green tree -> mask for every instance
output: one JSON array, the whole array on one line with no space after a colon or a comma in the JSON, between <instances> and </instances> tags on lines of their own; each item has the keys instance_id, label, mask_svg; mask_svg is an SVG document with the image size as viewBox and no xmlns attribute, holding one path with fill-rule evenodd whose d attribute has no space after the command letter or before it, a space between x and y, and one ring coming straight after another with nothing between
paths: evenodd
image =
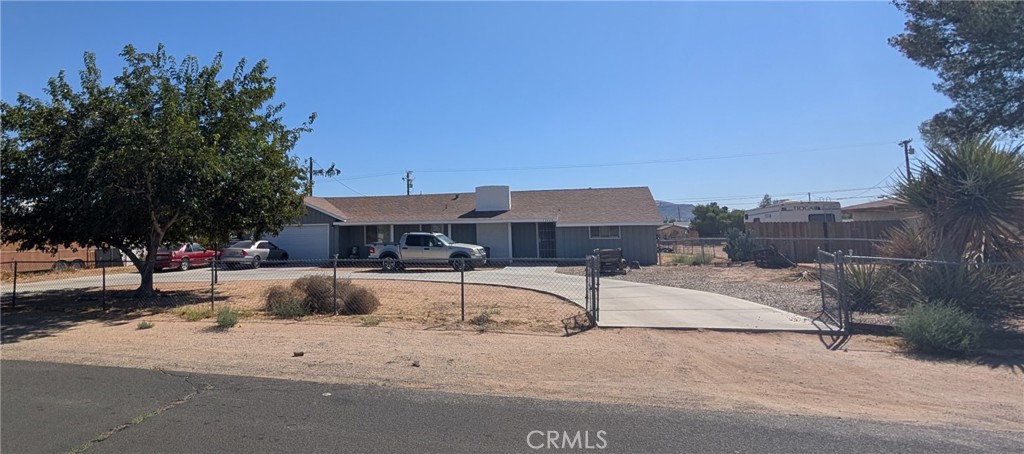
<instances>
[{"instance_id":1,"label":"green tree","mask_svg":"<svg viewBox=\"0 0 1024 454\"><path fill-rule=\"evenodd\" d=\"M23 249L107 243L124 251L141 274L140 295L152 294L156 250L163 242L180 241L199 235L214 239L276 232L303 213L300 189L305 178L297 160L289 154L302 134L309 132L314 116L297 128L287 128L279 115L285 105L271 103L275 90L275 78L269 75L265 59L248 68L243 58L229 77L221 77L221 54L205 67L192 55L178 63L159 45L154 53L142 53L129 44L120 54L126 65L110 86L103 86L93 53L86 53L78 92L65 79L64 71L48 81L46 101L19 94L16 104L0 103L3 127L0 207L4 240L19 243Z\"/></svg>"},{"instance_id":2,"label":"green tree","mask_svg":"<svg viewBox=\"0 0 1024 454\"><path fill-rule=\"evenodd\" d=\"M922 214L922 221L917 229L923 240L922 245L928 256L946 260L966 260L973 261L1012 260L1024 258L1024 234L1024 157L1021 146L1011 147L999 145L993 136L969 139L952 145L930 146L926 160L921 166L919 177L907 180L905 176L898 182L895 192L900 202Z\"/></svg>"},{"instance_id":3,"label":"green tree","mask_svg":"<svg viewBox=\"0 0 1024 454\"><path fill-rule=\"evenodd\" d=\"M731 228L742 229L744 220L744 210L736 210L730 211L728 207L721 207L715 202L705 205L696 205L693 209L693 213L694 217L691 222L691 226L695 228L701 237L720 237L724 235L727 230Z\"/></svg>"},{"instance_id":4,"label":"green tree","mask_svg":"<svg viewBox=\"0 0 1024 454\"><path fill-rule=\"evenodd\" d=\"M999 131L1016 137L1024 133L1024 64L1024 46L1020 45L1024 32L1024 2L1002 1L895 1L895 6L907 15L906 31L889 39L890 44L919 65L937 72L940 81L934 85L936 90L950 98L955 106L939 113L922 125L921 132L932 143L943 140L961 141L975 135Z\"/></svg>"},{"instance_id":5,"label":"green tree","mask_svg":"<svg viewBox=\"0 0 1024 454\"><path fill-rule=\"evenodd\" d=\"M770 195L769 194L765 194L762 199L759 203L758 208L764 208L769 206L773 204L774 202Z\"/></svg>"}]
</instances>

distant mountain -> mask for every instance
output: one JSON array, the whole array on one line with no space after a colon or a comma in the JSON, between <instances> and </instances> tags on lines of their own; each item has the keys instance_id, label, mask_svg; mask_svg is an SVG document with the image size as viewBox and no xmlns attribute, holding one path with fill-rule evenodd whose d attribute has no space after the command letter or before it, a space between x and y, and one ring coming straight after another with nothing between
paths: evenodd
<instances>
[{"instance_id":1,"label":"distant mountain","mask_svg":"<svg viewBox=\"0 0 1024 454\"><path fill-rule=\"evenodd\" d=\"M692 210L695 206L691 204L676 204L669 202L655 200L663 219L674 219L678 221L690 221L693 217Z\"/></svg>"}]
</instances>

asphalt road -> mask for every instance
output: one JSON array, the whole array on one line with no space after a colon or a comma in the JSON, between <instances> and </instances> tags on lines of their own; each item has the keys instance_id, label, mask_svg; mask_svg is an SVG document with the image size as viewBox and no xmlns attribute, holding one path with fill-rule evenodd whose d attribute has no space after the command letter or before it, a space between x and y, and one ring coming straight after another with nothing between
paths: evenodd
<instances>
[{"instance_id":1,"label":"asphalt road","mask_svg":"<svg viewBox=\"0 0 1024 454\"><path fill-rule=\"evenodd\" d=\"M762 415L452 394L431 391L328 384L219 375L189 375L174 372L0 360L2 399L0 410L0 450L5 453L65 452L291 452L648 452L962 452L967 451L1024 452L1021 433L923 427L837 419Z\"/></svg>"}]
</instances>

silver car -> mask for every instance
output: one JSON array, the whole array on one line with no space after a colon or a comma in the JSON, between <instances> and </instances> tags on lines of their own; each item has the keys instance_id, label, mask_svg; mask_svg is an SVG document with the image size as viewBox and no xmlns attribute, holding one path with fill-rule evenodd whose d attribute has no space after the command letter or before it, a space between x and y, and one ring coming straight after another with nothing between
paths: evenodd
<instances>
[{"instance_id":1,"label":"silver car","mask_svg":"<svg viewBox=\"0 0 1024 454\"><path fill-rule=\"evenodd\" d=\"M284 261L288 260L288 253L271 242L264 240L254 241L244 240L235 243L223 251L221 255L221 260L227 267L231 267L239 265L247 265L255 268L259 268L260 264L265 261Z\"/></svg>"}]
</instances>

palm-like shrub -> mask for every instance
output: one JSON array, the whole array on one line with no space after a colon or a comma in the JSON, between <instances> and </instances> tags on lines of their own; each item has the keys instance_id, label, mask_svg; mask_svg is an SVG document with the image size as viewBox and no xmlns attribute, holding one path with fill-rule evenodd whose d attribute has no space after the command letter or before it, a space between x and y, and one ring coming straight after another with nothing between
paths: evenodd
<instances>
[{"instance_id":1,"label":"palm-like shrub","mask_svg":"<svg viewBox=\"0 0 1024 454\"><path fill-rule=\"evenodd\" d=\"M846 275L846 290L851 309L857 311L876 311L880 309L891 281L889 269L873 264L848 264L845 271Z\"/></svg>"},{"instance_id":2,"label":"palm-like shrub","mask_svg":"<svg viewBox=\"0 0 1024 454\"><path fill-rule=\"evenodd\" d=\"M1024 230L1024 158L1020 146L1010 147L999 145L993 137L979 137L949 145L941 144L929 148L928 158L920 167L919 177L899 181L895 190L897 199L906 206L922 214L920 236L928 246L930 258L949 260L987 261L1018 260L1024 258L1022 230Z\"/></svg>"}]
</instances>

